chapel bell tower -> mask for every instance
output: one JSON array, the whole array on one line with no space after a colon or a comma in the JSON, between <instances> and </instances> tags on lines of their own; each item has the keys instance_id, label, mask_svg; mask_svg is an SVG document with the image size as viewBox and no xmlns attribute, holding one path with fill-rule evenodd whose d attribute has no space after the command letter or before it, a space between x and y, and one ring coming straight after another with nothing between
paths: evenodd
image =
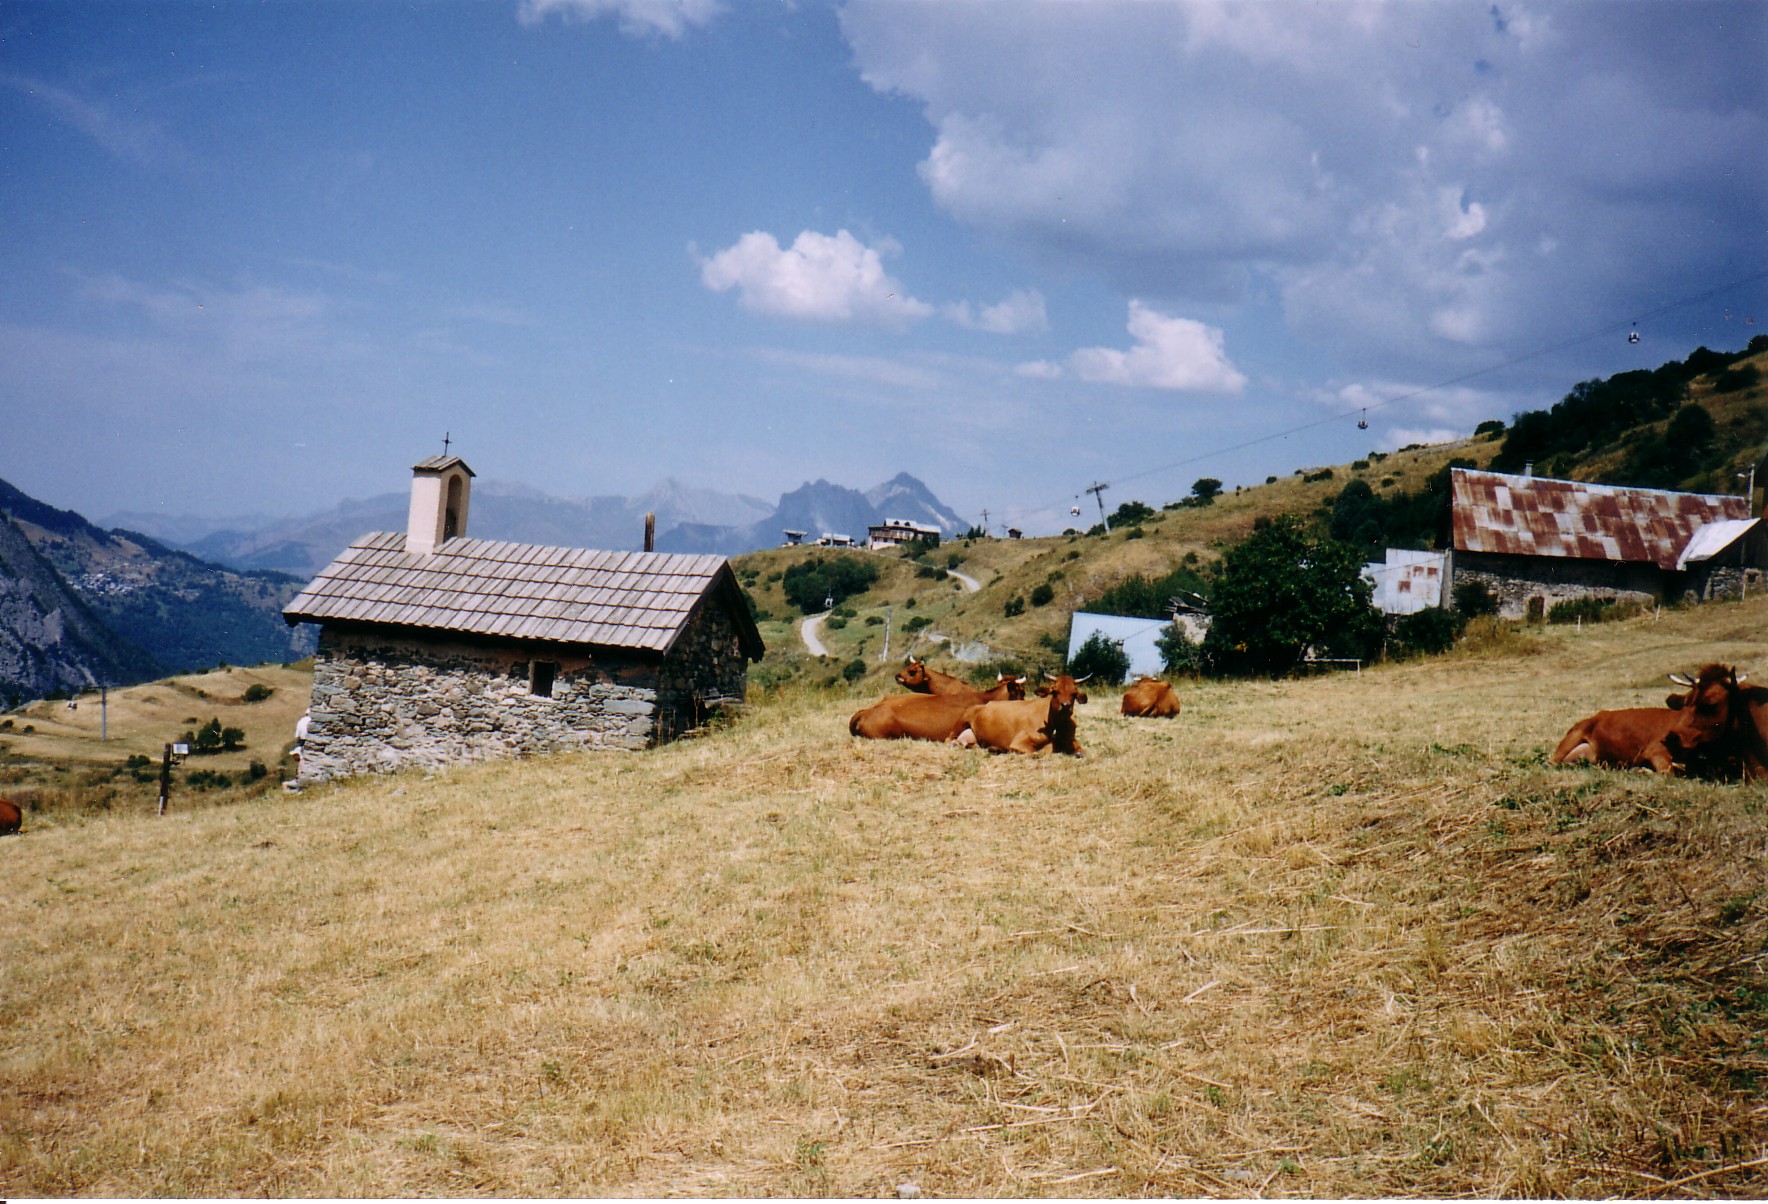
<instances>
[{"instance_id":1,"label":"chapel bell tower","mask_svg":"<svg viewBox=\"0 0 1768 1204\"><path fill-rule=\"evenodd\" d=\"M475 475L459 456L445 455L424 460L413 466L413 479L405 551L413 555L429 555L449 539L466 535L471 478Z\"/></svg>"}]
</instances>

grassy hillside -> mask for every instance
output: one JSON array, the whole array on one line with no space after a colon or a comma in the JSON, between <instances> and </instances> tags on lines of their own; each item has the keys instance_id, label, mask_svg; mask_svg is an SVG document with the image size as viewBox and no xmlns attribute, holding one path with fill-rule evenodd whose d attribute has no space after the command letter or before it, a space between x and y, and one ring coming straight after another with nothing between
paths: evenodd
<instances>
[{"instance_id":1,"label":"grassy hillside","mask_svg":"<svg viewBox=\"0 0 1768 1204\"><path fill-rule=\"evenodd\" d=\"M930 1196L1768 1195L1767 824L1763 788L1544 766L1542 752L1582 713L1662 699L1665 673L1719 658L1760 670L1768 598L1590 627L1498 631L1445 659L1287 683L1188 685L1178 721L1125 721L1107 691L1079 710L1084 759L995 757L945 746L853 743L845 692L772 691L732 727L645 754L562 756L365 781L171 814L52 812L0 846L12 915L0 951L0 1192L10 1195L889 1195L908 1181Z\"/></svg>"},{"instance_id":2,"label":"grassy hillside","mask_svg":"<svg viewBox=\"0 0 1768 1204\"><path fill-rule=\"evenodd\" d=\"M279 787L290 768L286 757L299 716L307 709L312 678L309 664L228 668L108 691L108 705L102 708L97 690L79 695L72 710L65 701L38 701L0 715L0 791L37 814L143 808L157 802L159 768L165 746L214 719L245 734L239 749L186 758L174 771L174 806L208 805ZM264 771L254 779L253 762Z\"/></svg>"},{"instance_id":3,"label":"grassy hillside","mask_svg":"<svg viewBox=\"0 0 1768 1204\"><path fill-rule=\"evenodd\" d=\"M757 678L761 683L797 679L828 683L855 656L867 662L867 684L883 689L903 655L911 651L951 671L963 671L950 647L983 645L966 649L990 674L998 667L1056 667L1061 659L1049 642L1066 647L1069 616L1133 575L1159 579L1183 565L1206 566L1249 534L1258 518L1285 513L1312 515L1324 509L1349 480L1362 479L1381 492L1415 491L1454 457L1484 462L1497 447L1488 437L1411 450L1335 468L1325 477L1314 469L1223 497L1207 508L1165 510L1138 526L1105 534L948 542L914 564L896 550L879 553L810 548L782 548L736 558L736 568L764 615L761 629L770 653ZM855 612L843 628L822 630L829 658L807 658L797 630L804 616L784 600L778 578L793 563L835 556L867 557L885 570L877 585L847 605ZM977 581L981 589L967 592L954 578L920 575L922 564L930 571L950 568ZM1031 601L1034 589L1049 584L1053 598L1041 607ZM891 657L883 660L885 622L891 630ZM1006 605L1015 598L1024 603L1022 612L1009 617ZM915 633L906 627L919 617L933 622Z\"/></svg>"},{"instance_id":4,"label":"grassy hillside","mask_svg":"<svg viewBox=\"0 0 1768 1204\"><path fill-rule=\"evenodd\" d=\"M894 667L882 658L884 624L890 624L892 662L911 649L951 672L966 669L949 652L954 645L982 658L981 672L1003 667L1055 667L1060 658L1050 645L1066 646L1069 616L1133 574L1157 579L1184 565L1207 566L1250 534L1256 521L1282 514L1323 517L1348 483L1362 480L1380 498L1417 493L1452 460L1487 466L1501 449L1503 432L1386 454L1376 451L1347 465L1308 465L1266 483L1226 494L1207 507L1160 509L1178 500L1146 495L1127 485L1118 501L1140 500L1161 511L1138 527L1105 534L1010 540L955 541L923 559L933 569L954 565L983 586L967 593L950 580L929 580L901 561L900 553L839 553L824 549L778 549L737 558L737 567L769 620L761 626L771 653L758 679L764 683L795 679L829 683L856 656L869 667L864 683L883 690ZM1739 476L1761 456L1768 433L1768 350L1740 358L1729 371L1756 369L1756 383L1721 391L1713 373L1689 381L1687 399L1705 408L1714 420L1716 467L1704 470L1685 487L1736 492L1743 486ZM877 587L849 604L855 613L844 628L822 632L832 655L822 660L806 657L796 629L801 616L779 594L777 576L794 562L833 555L871 556L888 569ZM1630 428L1617 440L1561 457L1557 467L1574 480L1612 481L1634 446L1662 440L1670 418ZM903 625L917 616L935 620L905 647ZM1040 607L1030 602L1033 589L1049 584L1053 600ZM1008 603L1024 600L1023 613L1008 616Z\"/></svg>"}]
</instances>

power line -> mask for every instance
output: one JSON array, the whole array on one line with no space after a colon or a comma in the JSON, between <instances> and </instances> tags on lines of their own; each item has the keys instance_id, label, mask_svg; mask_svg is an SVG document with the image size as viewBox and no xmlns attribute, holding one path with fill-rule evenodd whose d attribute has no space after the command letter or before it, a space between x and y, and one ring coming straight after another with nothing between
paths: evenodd
<instances>
[{"instance_id":1,"label":"power line","mask_svg":"<svg viewBox=\"0 0 1768 1204\"><path fill-rule=\"evenodd\" d=\"M1134 481L1339 422L1356 414L1387 407L1525 363L1612 333L1745 285L1768 279L1768 270L1733 280L1700 293L1675 300L1626 320L1614 322L1573 337L1449 379L1386 399L1328 415L1319 419L1215 449L1132 474L1117 474L1117 481ZM1061 501L1053 501L1027 511L1029 513L1060 505Z\"/></svg>"}]
</instances>

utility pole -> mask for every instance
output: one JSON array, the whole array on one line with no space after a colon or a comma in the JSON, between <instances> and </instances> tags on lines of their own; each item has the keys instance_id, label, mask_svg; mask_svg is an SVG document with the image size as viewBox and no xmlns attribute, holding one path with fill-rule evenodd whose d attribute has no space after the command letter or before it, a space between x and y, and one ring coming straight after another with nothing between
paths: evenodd
<instances>
[{"instance_id":1,"label":"utility pole","mask_svg":"<svg viewBox=\"0 0 1768 1204\"><path fill-rule=\"evenodd\" d=\"M107 686L101 683L100 687L101 703L101 743L108 741L108 709Z\"/></svg>"},{"instance_id":2,"label":"utility pole","mask_svg":"<svg viewBox=\"0 0 1768 1204\"><path fill-rule=\"evenodd\" d=\"M1102 492L1110 486L1106 483L1095 483L1083 491L1094 494L1097 501L1102 522L1108 534L1110 531L1109 522L1103 507Z\"/></svg>"},{"instance_id":3,"label":"utility pole","mask_svg":"<svg viewBox=\"0 0 1768 1204\"><path fill-rule=\"evenodd\" d=\"M880 659L880 663L887 663L890 658L890 647L892 626L893 608L887 605L886 610L883 649Z\"/></svg>"},{"instance_id":4,"label":"utility pole","mask_svg":"<svg viewBox=\"0 0 1768 1204\"><path fill-rule=\"evenodd\" d=\"M989 529L988 524L989 516L989 512L985 507L981 512L983 521L982 526L982 533L985 539L988 535Z\"/></svg>"},{"instance_id":5,"label":"utility pole","mask_svg":"<svg viewBox=\"0 0 1768 1204\"><path fill-rule=\"evenodd\" d=\"M168 807L172 776L171 772L173 751L173 745L167 742L164 746L162 762L159 779L158 815L163 817Z\"/></svg>"}]
</instances>

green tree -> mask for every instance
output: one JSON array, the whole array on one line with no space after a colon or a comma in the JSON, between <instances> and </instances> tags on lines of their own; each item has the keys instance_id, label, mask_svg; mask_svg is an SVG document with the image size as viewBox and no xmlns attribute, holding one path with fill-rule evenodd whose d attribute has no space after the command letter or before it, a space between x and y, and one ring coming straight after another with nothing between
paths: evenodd
<instances>
[{"instance_id":1,"label":"green tree","mask_svg":"<svg viewBox=\"0 0 1768 1204\"><path fill-rule=\"evenodd\" d=\"M1674 413L1661 435L1647 430L1634 437L1628 456L1617 474L1623 484L1652 488L1674 489L1707 467L1715 448L1718 431L1711 414L1698 403L1687 403Z\"/></svg>"},{"instance_id":2,"label":"green tree","mask_svg":"<svg viewBox=\"0 0 1768 1204\"><path fill-rule=\"evenodd\" d=\"M1111 639L1102 632L1096 631L1084 641L1068 665L1068 672L1077 678L1093 677L1112 685L1122 684L1130 669L1130 661L1120 642Z\"/></svg>"},{"instance_id":3,"label":"green tree","mask_svg":"<svg viewBox=\"0 0 1768 1204\"><path fill-rule=\"evenodd\" d=\"M878 579L880 572L877 564L857 554L826 559L815 557L788 567L782 579L782 588L787 600L805 614L817 613L832 605L837 606L850 597L863 592Z\"/></svg>"},{"instance_id":4,"label":"green tree","mask_svg":"<svg viewBox=\"0 0 1768 1204\"><path fill-rule=\"evenodd\" d=\"M1193 483L1191 497L1194 505L1201 506L1211 505L1222 492L1223 484L1219 479L1211 478L1202 478Z\"/></svg>"},{"instance_id":5,"label":"green tree","mask_svg":"<svg viewBox=\"0 0 1768 1204\"><path fill-rule=\"evenodd\" d=\"M1370 602L1371 587L1361 574L1362 556L1355 547L1311 531L1298 517L1286 515L1258 526L1252 536L1226 554L1211 596L1211 626L1203 647L1210 666L1220 673L1281 675L1294 669L1308 651L1365 657L1380 644L1381 618Z\"/></svg>"},{"instance_id":6,"label":"green tree","mask_svg":"<svg viewBox=\"0 0 1768 1204\"><path fill-rule=\"evenodd\" d=\"M1110 515L1109 524L1113 531L1128 526L1137 526L1157 513L1152 507L1140 501L1125 501Z\"/></svg>"},{"instance_id":7,"label":"green tree","mask_svg":"<svg viewBox=\"0 0 1768 1204\"><path fill-rule=\"evenodd\" d=\"M1206 667L1201 643L1192 641L1182 627L1175 623L1163 628L1156 640L1156 645L1161 655L1164 669L1169 673L1199 674Z\"/></svg>"}]
</instances>

